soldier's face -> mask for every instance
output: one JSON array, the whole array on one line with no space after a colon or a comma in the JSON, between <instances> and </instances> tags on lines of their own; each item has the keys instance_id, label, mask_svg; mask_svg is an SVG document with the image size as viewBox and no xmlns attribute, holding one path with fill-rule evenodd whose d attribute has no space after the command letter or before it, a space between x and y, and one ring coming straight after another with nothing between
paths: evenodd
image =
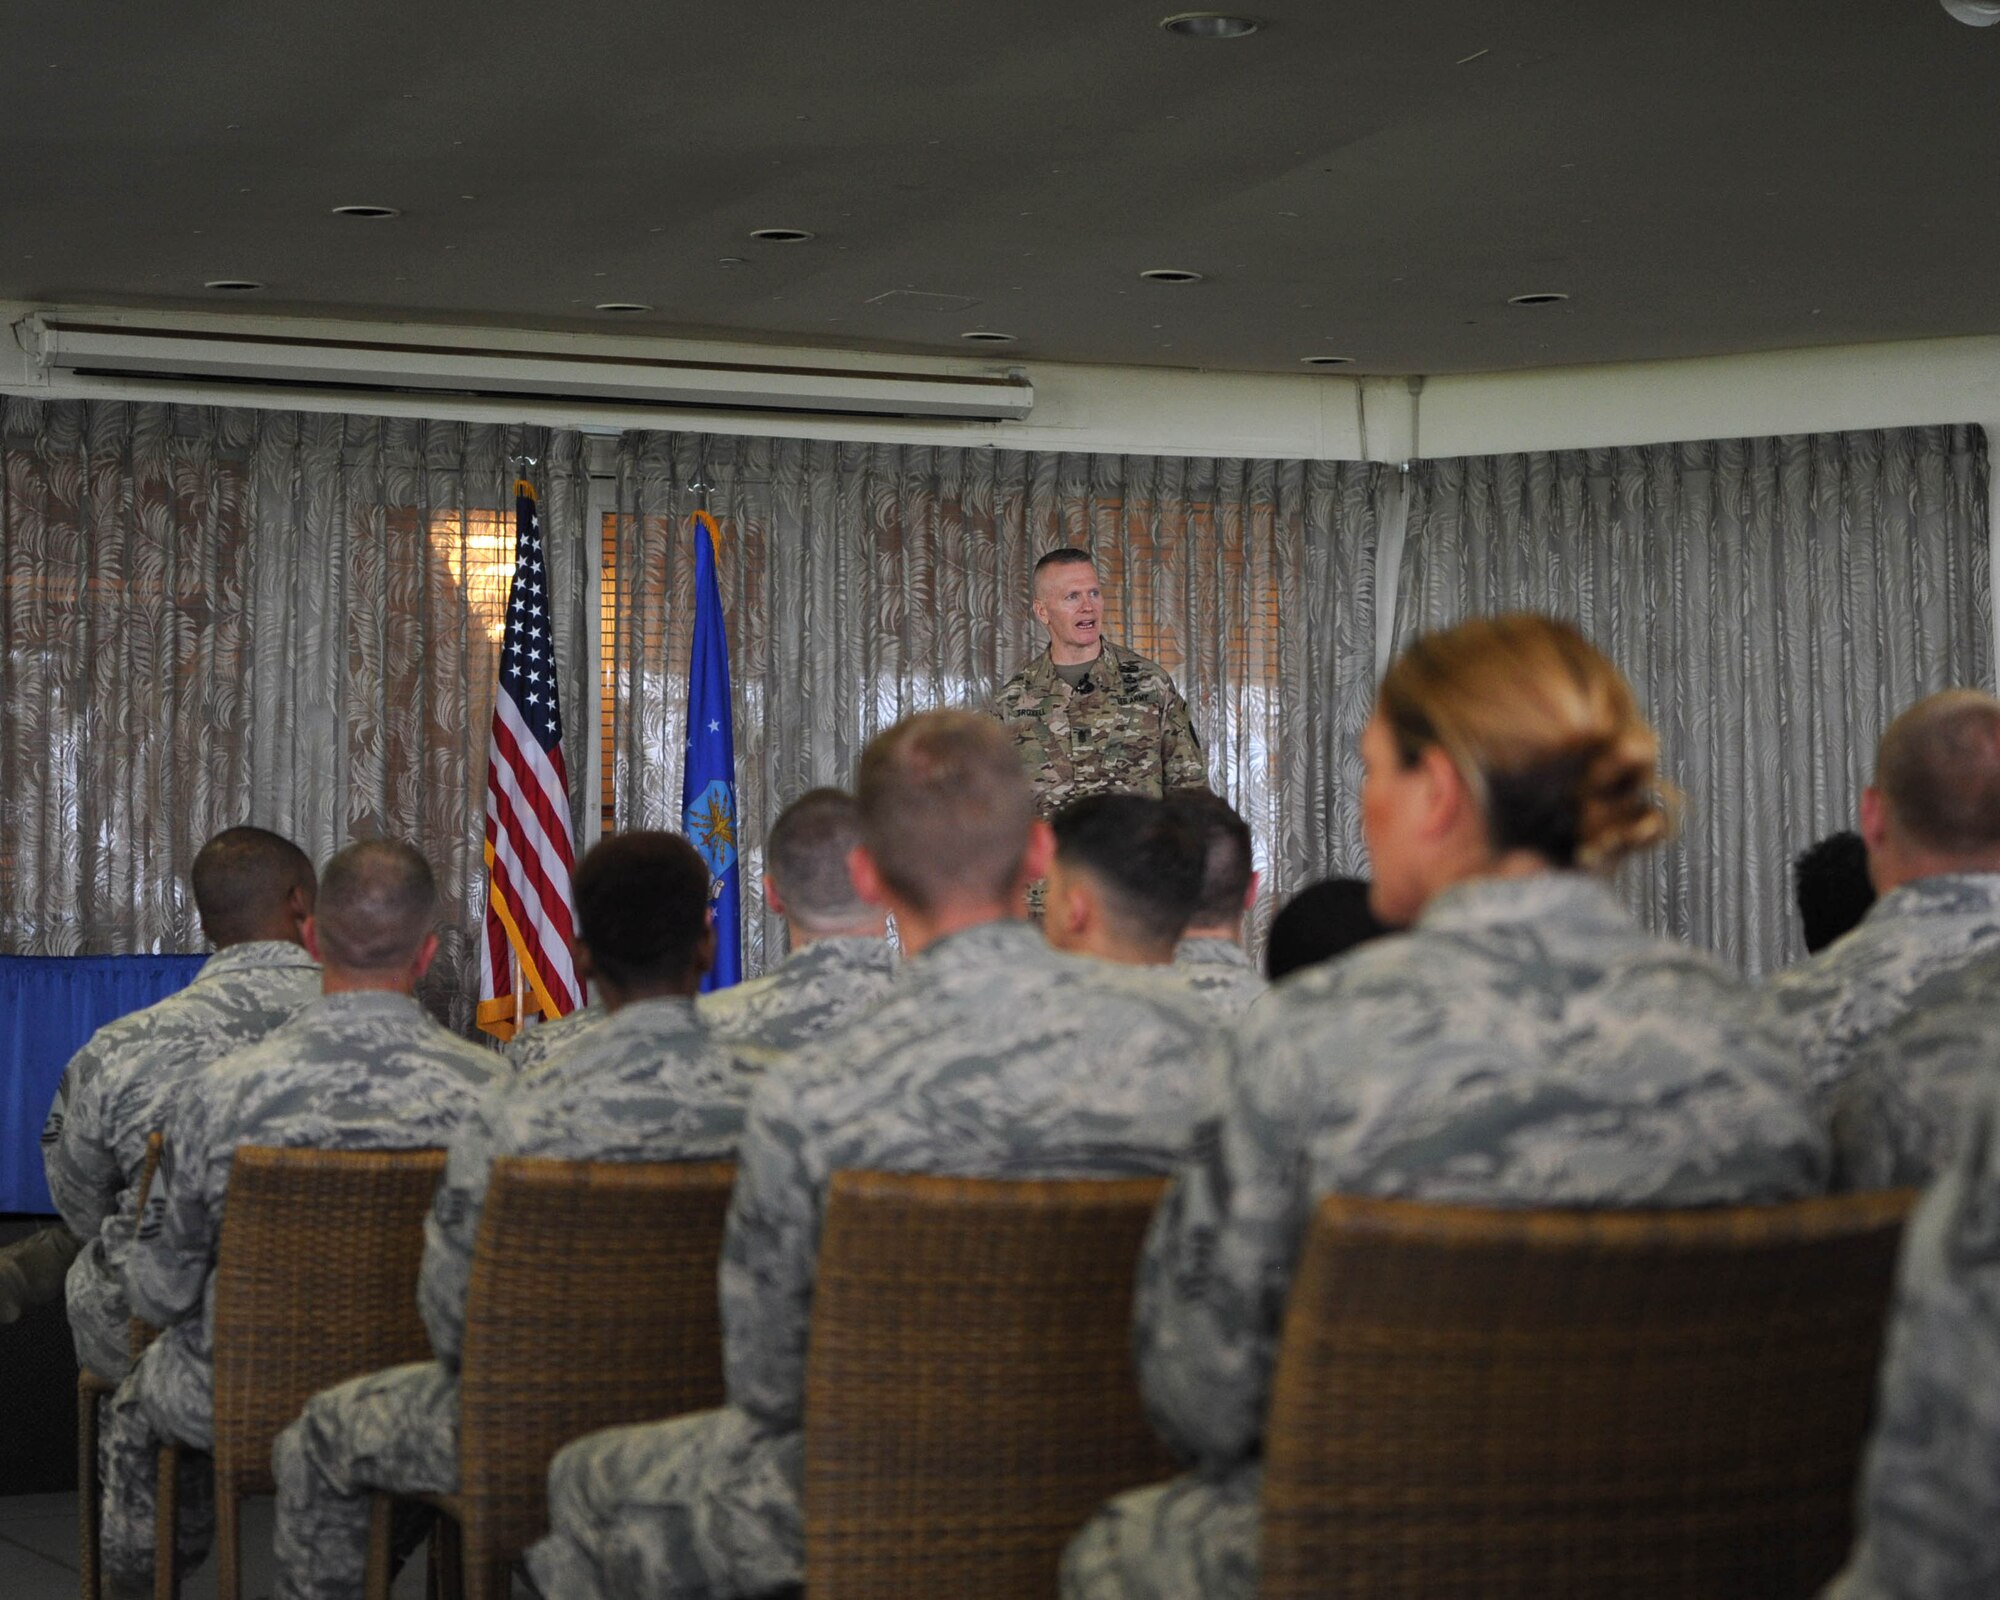
<instances>
[{"instance_id":1,"label":"soldier's face","mask_svg":"<svg viewBox=\"0 0 2000 1600\"><path fill-rule=\"evenodd\" d=\"M1049 567L1037 581L1033 613L1049 633L1056 660L1080 661L1095 657L1101 645L1102 597L1098 577L1093 566L1084 562Z\"/></svg>"},{"instance_id":2,"label":"soldier's face","mask_svg":"<svg viewBox=\"0 0 2000 1600\"><path fill-rule=\"evenodd\" d=\"M1427 801L1425 773L1420 765L1405 766L1388 727L1377 714L1364 728L1359 744L1365 772L1361 799L1362 827L1371 867L1370 906L1377 917L1393 926L1407 926L1421 909L1428 892L1424 871L1428 850L1421 828Z\"/></svg>"}]
</instances>

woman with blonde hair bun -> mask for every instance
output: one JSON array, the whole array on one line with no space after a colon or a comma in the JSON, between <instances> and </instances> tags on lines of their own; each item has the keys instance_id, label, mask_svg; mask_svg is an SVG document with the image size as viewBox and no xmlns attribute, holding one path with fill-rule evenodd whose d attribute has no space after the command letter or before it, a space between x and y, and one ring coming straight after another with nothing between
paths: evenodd
<instances>
[{"instance_id":1,"label":"woman with blonde hair bun","mask_svg":"<svg viewBox=\"0 0 2000 1600\"><path fill-rule=\"evenodd\" d=\"M1673 1207L1783 1201L1824 1190L1830 1163L1827 1135L1807 1103L1791 1048L1759 1018L1747 988L1708 957L1639 929L1601 880L1620 860L1670 833L1671 797L1657 770L1657 742L1619 671L1570 624L1529 614L1475 619L1419 639L1388 669L1364 735L1362 814L1377 916L1410 929L1281 982L1228 1039L1222 1118L1178 1176L1148 1238L1137 1301L1139 1368L1150 1417L1195 1473L1114 1499L1069 1547L1062 1582L1071 1600L1254 1596L1262 1421L1289 1276L1317 1198L1337 1191L1486 1206Z\"/></svg>"}]
</instances>

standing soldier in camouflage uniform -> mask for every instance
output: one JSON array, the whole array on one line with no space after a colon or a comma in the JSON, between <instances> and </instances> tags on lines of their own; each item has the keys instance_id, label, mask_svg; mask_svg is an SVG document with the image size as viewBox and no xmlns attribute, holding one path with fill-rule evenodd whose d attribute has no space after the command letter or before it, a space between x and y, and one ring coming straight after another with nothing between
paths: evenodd
<instances>
[{"instance_id":1,"label":"standing soldier in camouflage uniform","mask_svg":"<svg viewBox=\"0 0 2000 1600\"><path fill-rule=\"evenodd\" d=\"M1417 641L1389 670L1361 745L1366 771L1362 808L1379 914L1414 930L1290 979L1244 1019L1230 1043L1223 1116L1179 1175L1149 1233L1136 1304L1140 1382L1154 1425L1196 1472L1113 1500L1069 1547L1063 1590L1070 1597L1250 1597L1256 1590L1261 1435L1285 1293L1317 1196L1343 1191L1471 1205L1680 1206L1787 1200L1824 1187L1829 1152L1782 1040L1759 1024L1750 994L1711 960L1639 930L1593 874L1664 836L1652 737L1618 672L1569 625L1519 615L1478 620Z\"/></svg>"},{"instance_id":2,"label":"standing soldier in camouflage uniform","mask_svg":"<svg viewBox=\"0 0 2000 1600\"><path fill-rule=\"evenodd\" d=\"M185 1083L168 1123L165 1152L126 1264L126 1286L134 1313L164 1328L112 1397L102 1437L102 1555L110 1600L151 1593L157 1446L170 1439L201 1453L212 1449L213 1274L233 1153L241 1145L383 1150L444 1145L500 1068L500 1058L443 1030L416 1002L412 991L436 952L436 894L430 867L405 843L377 840L349 846L328 864L304 939L322 965L323 994L282 1027ZM187 1459L181 1476L180 1565L198 1563L212 1533L212 1487L205 1455Z\"/></svg>"},{"instance_id":3,"label":"standing soldier in camouflage uniform","mask_svg":"<svg viewBox=\"0 0 2000 1600\"><path fill-rule=\"evenodd\" d=\"M2000 1592L2000 1035L1993 1029L1993 1002L2000 996L1990 963L1985 983L1956 1005L1942 1008L1933 1027L1963 1062L1972 1091L1954 1155L1913 1216L1905 1234L1871 1441L1860 1484L1858 1542L1848 1566L1827 1591L1823 1600L1987 1600ZM1925 1021L1913 1013L1904 1028L1913 1046L1921 1049Z\"/></svg>"},{"instance_id":4,"label":"standing soldier in camouflage uniform","mask_svg":"<svg viewBox=\"0 0 2000 1600\"><path fill-rule=\"evenodd\" d=\"M1173 972L1221 1018L1233 1017L1249 1007L1268 987L1243 946L1243 923L1258 893L1260 877L1253 864L1251 833L1243 818L1222 797L1205 788L1183 788L1166 796L1201 830L1205 841L1205 872L1198 904L1175 952Z\"/></svg>"},{"instance_id":5,"label":"standing soldier in camouflage uniform","mask_svg":"<svg viewBox=\"0 0 2000 1600\"><path fill-rule=\"evenodd\" d=\"M1203 874L1202 836L1187 816L1160 801L1133 794L1097 794L1069 803L1053 819L1054 852L1047 878L1043 933L1055 949L1125 966L1165 968L1173 961L1176 945L1194 909Z\"/></svg>"},{"instance_id":6,"label":"standing soldier in camouflage uniform","mask_svg":"<svg viewBox=\"0 0 2000 1600\"><path fill-rule=\"evenodd\" d=\"M1831 1099L1836 1188L1855 1190L1928 1185L1951 1160L1977 1104L1994 1051L1992 1042L2000 1014L2000 949L1939 972L1907 997L1904 1013L1854 1051Z\"/></svg>"},{"instance_id":7,"label":"standing soldier in camouflage uniform","mask_svg":"<svg viewBox=\"0 0 2000 1600\"><path fill-rule=\"evenodd\" d=\"M309 859L291 842L259 828L239 826L206 842L192 865L191 885L205 935L218 950L186 990L99 1029L68 1065L42 1136L49 1189L65 1222L88 1245L68 1271L68 1311L79 1364L115 1381L129 1369L129 1310L122 1283L123 1262L137 1221L137 1184L150 1134L161 1127L183 1080L283 1023L318 993L319 973L300 943L303 920L312 913L316 878Z\"/></svg>"},{"instance_id":8,"label":"standing soldier in camouflage uniform","mask_svg":"<svg viewBox=\"0 0 2000 1600\"><path fill-rule=\"evenodd\" d=\"M603 997L605 1022L550 1059L536 1078L494 1089L455 1136L430 1221L418 1295L436 1359L371 1373L316 1395L275 1444L280 1600L334 1600L363 1594L371 1491L444 1494L457 1489L459 1366L475 1239L494 1160L519 1154L568 1160L659 1161L730 1159L741 1131L750 1076L716 1045L698 1019L692 999L713 957L706 865L687 841L664 833L633 832L606 839L587 855L575 874L578 971ZM421 1522L402 1529L409 1547Z\"/></svg>"},{"instance_id":9,"label":"standing soldier in camouflage uniform","mask_svg":"<svg viewBox=\"0 0 2000 1600\"><path fill-rule=\"evenodd\" d=\"M1923 699L1892 722L1878 748L1876 782L1863 793L1860 820L1872 878L1881 896L1858 926L1818 955L1775 976L1765 986L1764 1001L1799 1043L1812 1092L1830 1104L1857 1048L1905 1011L1909 995L1932 976L2000 944L2000 700L1979 691L1949 690Z\"/></svg>"},{"instance_id":10,"label":"standing soldier in camouflage uniform","mask_svg":"<svg viewBox=\"0 0 2000 1600\"><path fill-rule=\"evenodd\" d=\"M763 890L767 905L785 919L790 953L775 972L704 996L698 1004L703 1019L718 1037L749 1059L767 1061L829 1031L885 995L895 974L895 950L887 940L886 913L860 900L850 877L848 858L859 841L858 813L853 797L838 788L818 788L805 793L783 810L768 836Z\"/></svg>"},{"instance_id":11,"label":"standing soldier in camouflage uniform","mask_svg":"<svg viewBox=\"0 0 2000 1600\"><path fill-rule=\"evenodd\" d=\"M1050 635L1049 649L1004 684L991 708L1015 740L1031 780L1041 816L1051 817L1071 800L1106 791L1134 791L1158 798L1169 788L1207 784L1205 764L1182 697L1163 667L1101 636L1102 596L1091 556L1079 549L1057 549L1040 558L1034 570L1033 614Z\"/></svg>"},{"instance_id":12,"label":"standing soldier in camouflage uniform","mask_svg":"<svg viewBox=\"0 0 2000 1600\"><path fill-rule=\"evenodd\" d=\"M861 1020L803 1050L760 1082L753 1099L725 1241L722 1292L728 1406L718 1411L593 1435L561 1451L550 1470L550 1535L530 1550L529 1566L541 1594L569 1599L762 1596L800 1582L804 1377L816 1254L827 1183L836 1168L880 1168L977 1176L1111 1176L1164 1172L1179 1156L1194 1121L1212 1109L1212 1066L1193 1021L1130 976L1054 953L1017 915L1023 886L1046 867L1050 843L1009 738L985 717L936 711L904 721L868 746L859 775L863 843L854 864L861 893L894 912L910 956L891 996Z\"/></svg>"}]
</instances>

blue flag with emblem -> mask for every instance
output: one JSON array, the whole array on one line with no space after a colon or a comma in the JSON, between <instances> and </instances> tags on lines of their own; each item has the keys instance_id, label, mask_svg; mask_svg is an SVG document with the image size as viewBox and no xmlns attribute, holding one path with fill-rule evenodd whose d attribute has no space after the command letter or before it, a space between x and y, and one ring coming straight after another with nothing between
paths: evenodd
<instances>
[{"instance_id":1,"label":"blue flag with emblem","mask_svg":"<svg viewBox=\"0 0 2000 1600\"><path fill-rule=\"evenodd\" d=\"M731 986L741 981L741 908L732 706L725 623L716 571L715 524L707 512L697 512L696 518L695 614L689 672L688 733L683 788L684 833L704 857L711 875L711 898L717 941L716 961L701 986L704 992Z\"/></svg>"}]
</instances>

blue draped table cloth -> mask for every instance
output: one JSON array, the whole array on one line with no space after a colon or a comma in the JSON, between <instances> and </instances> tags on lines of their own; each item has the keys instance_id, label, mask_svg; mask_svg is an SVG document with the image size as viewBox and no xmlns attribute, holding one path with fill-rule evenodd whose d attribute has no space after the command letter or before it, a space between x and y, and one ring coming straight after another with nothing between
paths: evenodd
<instances>
[{"instance_id":1,"label":"blue draped table cloth","mask_svg":"<svg viewBox=\"0 0 2000 1600\"><path fill-rule=\"evenodd\" d=\"M207 958L203 955L59 957L0 956L0 1212L51 1213L53 1209L44 1175L38 1139L66 1063L103 1023L146 1006L187 985Z\"/></svg>"}]
</instances>

